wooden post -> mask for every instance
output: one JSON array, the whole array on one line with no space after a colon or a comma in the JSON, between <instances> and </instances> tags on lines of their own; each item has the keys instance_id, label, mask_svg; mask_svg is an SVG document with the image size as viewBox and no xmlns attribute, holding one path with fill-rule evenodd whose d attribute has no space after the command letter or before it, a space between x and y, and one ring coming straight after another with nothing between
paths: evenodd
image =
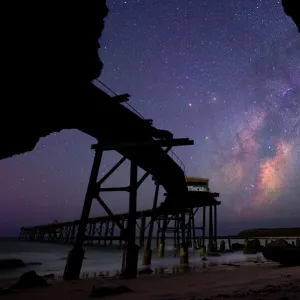
<instances>
[{"instance_id":1,"label":"wooden post","mask_svg":"<svg viewBox=\"0 0 300 300\"><path fill-rule=\"evenodd\" d=\"M110 245L112 245L113 241L114 231L115 225L115 221L112 221L111 234Z\"/></svg>"},{"instance_id":2,"label":"wooden post","mask_svg":"<svg viewBox=\"0 0 300 300\"><path fill-rule=\"evenodd\" d=\"M123 239L122 232L120 232L120 236L119 245L120 249L122 247ZM125 228L125 219L124 216L121 222L122 226L122 228Z\"/></svg>"},{"instance_id":3,"label":"wooden post","mask_svg":"<svg viewBox=\"0 0 300 300\"><path fill-rule=\"evenodd\" d=\"M92 225L90 222L88 228L89 228L88 233L89 241L88 239L88 244L92 244L93 242L92 238L91 240L92 232Z\"/></svg>"},{"instance_id":4,"label":"wooden post","mask_svg":"<svg viewBox=\"0 0 300 300\"><path fill-rule=\"evenodd\" d=\"M206 248L205 247L205 243L206 227L206 206L203 206L203 217L202 221L203 223L202 228L203 226L202 237L202 247Z\"/></svg>"},{"instance_id":5,"label":"wooden post","mask_svg":"<svg viewBox=\"0 0 300 300\"><path fill-rule=\"evenodd\" d=\"M188 246L186 242L186 238L185 236L186 232L185 223L185 211L184 211L181 216L181 238L182 242L180 252L180 264L184 264L185 265L189 263L188 250Z\"/></svg>"},{"instance_id":6,"label":"wooden post","mask_svg":"<svg viewBox=\"0 0 300 300\"><path fill-rule=\"evenodd\" d=\"M213 212L212 205L209 205L209 239L208 248L208 252L214 252L213 245Z\"/></svg>"},{"instance_id":7,"label":"wooden post","mask_svg":"<svg viewBox=\"0 0 300 300\"><path fill-rule=\"evenodd\" d=\"M196 241L196 237L195 222L195 213L193 209L192 210L192 214L191 218L192 218L191 222L192 224L192 244L196 246L197 248Z\"/></svg>"},{"instance_id":8,"label":"wooden post","mask_svg":"<svg viewBox=\"0 0 300 300\"><path fill-rule=\"evenodd\" d=\"M165 238L167 223L167 217L166 213L163 217L163 224L161 233L161 237L159 246L158 251L158 256L160 257L164 257L165 253Z\"/></svg>"},{"instance_id":9,"label":"wooden post","mask_svg":"<svg viewBox=\"0 0 300 300\"><path fill-rule=\"evenodd\" d=\"M215 245L217 248L217 206L215 203L214 208L214 239Z\"/></svg>"},{"instance_id":10,"label":"wooden post","mask_svg":"<svg viewBox=\"0 0 300 300\"><path fill-rule=\"evenodd\" d=\"M108 237L109 230L109 226L110 222L109 220L107 221L105 221L105 227L104 242L104 246L106 246Z\"/></svg>"},{"instance_id":11,"label":"wooden post","mask_svg":"<svg viewBox=\"0 0 300 300\"><path fill-rule=\"evenodd\" d=\"M146 218L147 217L143 216L141 218L140 232L139 241L140 247L143 247L144 246L145 234L145 232Z\"/></svg>"},{"instance_id":12,"label":"wooden post","mask_svg":"<svg viewBox=\"0 0 300 300\"><path fill-rule=\"evenodd\" d=\"M129 207L129 213L127 227L127 234L128 240L126 252L126 263L125 268L123 271L123 275L128 278L134 278L137 276L138 256L138 252L139 248L136 244L136 219L137 197L137 178L138 168L137 164L133 161L131 161L130 172L130 184Z\"/></svg>"},{"instance_id":13,"label":"wooden post","mask_svg":"<svg viewBox=\"0 0 300 300\"><path fill-rule=\"evenodd\" d=\"M177 249L177 220L175 217L174 222L174 227L173 242L174 248Z\"/></svg>"},{"instance_id":14,"label":"wooden post","mask_svg":"<svg viewBox=\"0 0 300 300\"><path fill-rule=\"evenodd\" d=\"M157 249L159 248L160 238L161 225L161 221L160 216L157 221L157 228L156 243L156 249Z\"/></svg>"},{"instance_id":15,"label":"wooden post","mask_svg":"<svg viewBox=\"0 0 300 300\"><path fill-rule=\"evenodd\" d=\"M100 246L101 240L100 238L102 237L103 224L103 221L100 221L99 226L99 238L98 243Z\"/></svg>"},{"instance_id":16,"label":"wooden post","mask_svg":"<svg viewBox=\"0 0 300 300\"><path fill-rule=\"evenodd\" d=\"M152 213L149 226L148 236L147 241L147 245L144 251L143 260L142 264L145 265L151 265L152 253L152 239L154 227L155 217L154 213ZM153 204L152 212L154 212L157 206L157 204L159 193L159 189L160 185L155 181L155 190Z\"/></svg>"},{"instance_id":17,"label":"wooden post","mask_svg":"<svg viewBox=\"0 0 300 300\"><path fill-rule=\"evenodd\" d=\"M180 235L181 237L180 230L181 218L179 214L176 215L177 223L176 231L177 233L177 248L179 251L180 245Z\"/></svg>"},{"instance_id":18,"label":"wooden post","mask_svg":"<svg viewBox=\"0 0 300 300\"><path fill-rule=\"evenodd\" d=\"M229 236L228 241L229 252L230 251L232 251L231 240Z\"/></svg>"},{"instance_id":19,"label":"wooden post","mask_svg":"<svg viewBox=\"0 0 300 300\"><path fill-rule=\"evenodd\" d=\"M95 156L92 168L87 190L83 208L76 238L74 247L69 253L63 276L64 280L77 280L79 277L82 264L84 257L84 251L82 247L84 240L86 228L93 199L95 195L95 189L99 170L103 152L102 149L95 149Z\"/></svg>"}]
</instances>

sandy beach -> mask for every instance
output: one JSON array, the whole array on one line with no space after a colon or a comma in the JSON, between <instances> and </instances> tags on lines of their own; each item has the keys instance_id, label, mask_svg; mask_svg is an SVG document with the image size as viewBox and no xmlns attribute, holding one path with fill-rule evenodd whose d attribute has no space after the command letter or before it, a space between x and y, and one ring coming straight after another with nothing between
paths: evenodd
<instances>
[{"instance_id":1,"label":"sandy beach","mask_svg":"<svg viewBox=\"0 0 300 300\"><path fill-rule=\"evenodd\" d=\"M182 299L240 299L298 299L297 294L300 298L300 267L280 267L275 263L264 263L258 264L252 263L247 263L242 265L227 266L223 265L192 272L184 272L171 275L169 274L142 276L136 279L105 279L101 278L87 279L82 279L71 282L55 281L49 282L50 286L39 288L15 291L6 295L1 295L1 299L11 299L18 300L33 299L54 300L66 299L79 300L90 299L92 288L126 286L132 290L131 292L103 297L104 298L131 300L140 299L169 300ZM3 279L1 283L2 288L9 283Z\"/></svg>"}]
</instances>

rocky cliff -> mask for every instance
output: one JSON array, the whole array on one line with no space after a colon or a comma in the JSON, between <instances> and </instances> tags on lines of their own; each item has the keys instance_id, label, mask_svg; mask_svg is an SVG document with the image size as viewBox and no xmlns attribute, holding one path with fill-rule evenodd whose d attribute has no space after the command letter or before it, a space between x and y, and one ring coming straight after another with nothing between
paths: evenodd
<instances>
[{"instance_id":1,"label":"rocky cliff","mask_svg":"<svg viewBox=\"0 0 300 300\"><path fill-rule=\"evenodd\" d=\"M298 28L298 29L300 33L300 1L298 0L282 0L282 4L284 8L285 13L290 17L291 17Z\"/></svg>"},{"instance_id":2,"label":"rocky cliff","mask_svg":"<svg viewBox=\"0 0 300 300\"><path fill-rule=\"evenodd\" d=\"M2 5L3 21L1 36L1 85L0 152L0 159L5 158L32 150L40 138L56 131L73 128L79 128L78 124L89 117L89 111L93 110L94 104L89 101L88 92L90 81L100 75L102 64L98 56L99 46L98 42L104 27L104 20L108 12L105 0L89 1L78 0L71 3L66 3L19 1L18 3L7 1ZM299 15L299 0L282 0L286 14L291 16L300 30Z\"/></svg>"},{"instance_id":3,"label":"rocky cliff","mask_svg":"<svg viewBox=\"0 0 300 300\"><path fill-rule=\"evenodd\" d=\"M98 53L99 46L98 42L104 27L104 20L108 12L106 0L78 1L57 3L40 1L40 2L33 1L8 2L2 6L2 12L5 17L1 37L1 74L1 103L0 136L1 141L0 154L1 159L32 150L40 138L53 132L76 127L77 122L87 117L84 112L88 110L88 101L86 96L91 80L99 76L102 68L102 63L99 58Z\"/></svg>"}]
</instances>

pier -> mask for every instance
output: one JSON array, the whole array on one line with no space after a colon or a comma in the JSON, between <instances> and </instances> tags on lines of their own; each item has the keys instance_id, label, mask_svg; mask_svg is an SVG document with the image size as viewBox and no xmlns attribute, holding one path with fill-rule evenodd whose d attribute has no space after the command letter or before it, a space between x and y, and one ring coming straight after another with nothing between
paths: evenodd
<instances>
[{"instance_id":1,"label":"pier","mask_svg":"<svg viewBox=\"0 0 300 300\"><path fill-rule=\"evenodd\" d=\"M80 219L74 221L43 225L29 228L23 226L20 236L20 240L26 240L70 243L74 246L69 253L63 277L67 280L77 280L79 276L85 252L83 248L84 244L97 245L111 244L115 241L124 246L124 256L122 270L122 275L127 278L133 278L137 276L138 255L140 247L144 245L144 254L143 261L145 265L151 265L152 241L155 235L159 249L160 255L164 256L165 240L172 235L174 246L180 248L180 263L188 265L188 248L190 244L194 244L200 239L196 235L196 231L202 228L204 237L208 222L209 249L214 249L217 233L217 206L221 203L216 200L220 194L210 192L208 185L208 179L190 178L186 177L184 165L173 151L174 147L194 145L194 141L187 138L174 138L171 132L155 128L152 120L145 119L127 108L122 104L127 102L130 95L126 94L110 96L92 84L89 90L89 98L94 104L89 117L89 122L82 123L79 129L99 141L91 147L95 154ZM150 175L155 185L154 201L148 211L137 212L138 189ZM115 214L109 207L103 196L106 192L123 192L129 194L128 211L123 214ZM107 180L125 161L129 161L129 182L128 186L110 187L102 187ZM105 153L111 151L118 152L122 157L100 180L98 179L101 162ZM93 201L97 201L108 215L95 218L90 218L90 212ZM202 210L202 223L196 227L195 214ZM159 188L165 189L163 202L158 205ZM139 178L139 168L144 174ZM205 214L208 207L208 218Z\"/></svg>"},{"instance_id":2,"label":"pier","mask_svg":"<svg viewBox=\"0 0 300 300\"><path fill-rule=\"evenodd\" d=\"M222 203L216 199L220 194L211 192L209 188L209 180L204 178L195 178L187 177L186 182L188 191L192 196L183 201L184 205L179 208L172 208L166 207L165 201L158 205L160 184L153 178L155 188L152 209L144 210L135 212L135 222L134 226L135 236L135 241L137 250L144 248L143 261L144 266L151 265L152 251L154 247L159 257L165 257L165 248L167 240L171 240L174 249L184 254L180 256L180 264L188 264L188 251L183 250L190 247L196 249L205 248L208 240L208 252L213 252L217 241L217 207ZM111 211L102 198L98 194L96 198L107 213L107 216L90 217L87 219L82 244L84 245L104 247L108 245L113 245L121 247L126 251L128 243L128 236L126 231L131 217L129 212L120 214L115 214ZM75 245L79 232L81 222L80 218L72 221L62 222L55 221L51 223L29 227L21 227L19 239L25 241L30 241L48 243L59 243ZM102 191L110 192L122 188L106 188ZM163 196L168 197L167 192Z\"/></svg>"},{"instance_id":3,"label":"pier","mask_svg":"<svg viewBox=\"0 0 300 300\"><path fill-rule=\"evenodd\" d=\"M181 241L182 213L164 214L159 208L154 211L150 209L136 212L136 224L137 240L141 248L148 244L149 249L154 240L156 249L164 248L165 240L172 240L175 248L180 246ZM185 209L185 237L186 241L190 247L199 248L205 244L205 239L215 241L217 237L217 226L216 217L217 207L221 202L211 198L211 205L203 206L199 202L198 207L190 207ZM88 218L83 244L99 246L114 245L123 246L126 242L126 238L120 229L118 225L122 225L122 228L126 228L128 223L129 213L118 214ZM25 241L29 241L70 244L74 244L78 231L80 219L67 222L55 222L47 224L30 227L21 227L19 239ZM206 218L206 210L214 212ZM197 221L201 226L197 225Z\"/></svg>"}]
</instances>

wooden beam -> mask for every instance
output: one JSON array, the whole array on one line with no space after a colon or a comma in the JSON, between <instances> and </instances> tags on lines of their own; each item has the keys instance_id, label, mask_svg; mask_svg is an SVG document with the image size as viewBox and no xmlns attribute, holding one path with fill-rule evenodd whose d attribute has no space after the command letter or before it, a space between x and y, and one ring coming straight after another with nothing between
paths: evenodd
<instances>
[{"instance_id":1,"label":"wooden beam","mask_svg":"<svg viewBox=\"0 0 300 300\"><path fill-rule=\"evenodd\" d=\"M150 147L168 147L181 146L194 145L194 141L187 138L180 138L182 139L161 140L157 140L130 142L118 143L113 141L109 141L97 144L92 145L91 148L94 149L100 148L106 151L112 150L116 150L124 148L129 148Z\"/></svg>"}]
</instances>

